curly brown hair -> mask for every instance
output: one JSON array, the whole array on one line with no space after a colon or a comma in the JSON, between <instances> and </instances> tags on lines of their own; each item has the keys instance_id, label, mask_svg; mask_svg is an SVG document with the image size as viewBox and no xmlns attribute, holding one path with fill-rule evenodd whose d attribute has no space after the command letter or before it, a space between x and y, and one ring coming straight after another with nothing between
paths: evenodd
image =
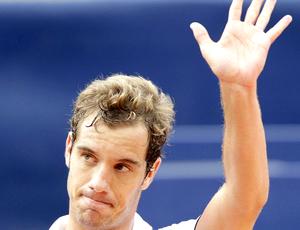
<instances>
[{"instance_id":1,"label":"curly brown hair","mask_svg":"<svg viewBox=\"0 0 300 230\"><path fill-rule=\"evenodd\" d=\"M97 79L91 82L78 96L74 104L73 113L70 122L73 143L75 141L79 131L79 126L84 119L93 114L97 113L90 126L95 126L99 119L109 126L114 126L120 124L130 124L143 121L148 131L149 143L146 158L147 165L146 174L151 169L154 162L163 155L162 148L166 141L172 129L175 114L173 109L174 105L170 97L164 93L150 81L140 76L131 76L120 74L115 74L103 79Z\"/></svg>"}]
</instances>

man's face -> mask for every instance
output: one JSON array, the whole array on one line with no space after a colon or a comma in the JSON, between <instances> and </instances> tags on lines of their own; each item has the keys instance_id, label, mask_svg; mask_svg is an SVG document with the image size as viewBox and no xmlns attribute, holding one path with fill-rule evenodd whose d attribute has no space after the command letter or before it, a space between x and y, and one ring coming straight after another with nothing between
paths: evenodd
<instances>
[{"instance_id":1,"label":"man's face","mask_svg":"<svg viewBox=\"0 0 300 230\"><path fill-rule=\"evenodd\" d=\"M66 142L66 163L69 167L68 184L68 192L70 200L69 209L70 220L74 225L78 225L86 229L90 228L97 229L114 229L122 225L124 230L126 226L130 226L137 207L141 192L149 186L155 174L159 167L160 159L157 160L154 165L154 170L145 177L146 162L145 160L148 143L148 133L144 124L140 123L133 125L124 125L113 128L111 128L102 123L97 124L97 129L94 127L87 127L91 122L94 117L89 117L82 122L76 141L72 144L70 133Z\"/></svg>"}]
</instances>

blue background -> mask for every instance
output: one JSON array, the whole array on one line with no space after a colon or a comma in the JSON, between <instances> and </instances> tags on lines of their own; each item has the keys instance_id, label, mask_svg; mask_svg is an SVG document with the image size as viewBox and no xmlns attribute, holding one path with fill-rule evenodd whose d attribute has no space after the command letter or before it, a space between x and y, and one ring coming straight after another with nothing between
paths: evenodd
<instances>
[{"instance_id":1,"label":"blue background","mask_svg":"<svg viewBox=\"0 0 300 230\"><path fill-rule=\"evenodd\" d=\"M141 1L133 2L101 2L93 1L85 3L31 4L12 4L0 3L0 137L1 143L0 170L1 188L0 229L47 229L57 217L67 213L68 205L66 187L67 170L64 164L64 145L72 103L79 91L89 82L98 76L114 73L140 74L152 80L171 96L176 104L176 125L218 125L222 123L222 115L217 81L202 58L189 28L190 21L198 21L204 24L210 32L212 38L218 40L225 25L229 1L188 1ZM259 96L265 124L300 124L300 107L299 103L300 89L300 50L299 41L300 3L296 1L283 1L279 1L270 24L272 25L287 13L293 15L293 23L272 47L265 69L259 81ZM186 219L197 217L203 210L206 204L222 183L222 178L185 179L157 180L143 195L139 209L141 214L156 228ZM300 184L299 177L272 178L269 202L258 220L255 229L300 229L300 201L299 196ZM220 143L214 146L210 143L194 144L182 143L168 148L166 161L202 160L207 159L220 160ZM269 143L269 158L298 163L300 142Z\"/></svg>"}]
</instances>

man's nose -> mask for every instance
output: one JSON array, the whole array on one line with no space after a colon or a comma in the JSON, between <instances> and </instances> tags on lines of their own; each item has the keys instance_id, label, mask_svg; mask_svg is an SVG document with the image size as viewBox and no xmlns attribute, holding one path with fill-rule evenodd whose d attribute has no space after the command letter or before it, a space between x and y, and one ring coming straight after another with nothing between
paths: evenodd
<instances>
[{"instance_id":1,"label":"man's nose","mask_svg":"<svg viewBox=\"0 0 300 230\"><path fill-rule=\"evenodd\" d=\"M90 183L90 188L94 190L96 192L108 192L110 187L111 179L111 173L108 166L107 166L103 163L104 164L100 164L99 167L95 168L95 169L93 172L92 177Z\"/></svg>"}]
</instances>

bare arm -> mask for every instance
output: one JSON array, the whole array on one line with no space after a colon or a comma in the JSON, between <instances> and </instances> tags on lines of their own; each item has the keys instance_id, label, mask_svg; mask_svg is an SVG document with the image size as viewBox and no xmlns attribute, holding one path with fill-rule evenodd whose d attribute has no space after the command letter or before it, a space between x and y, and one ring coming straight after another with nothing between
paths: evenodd
<instances>
[{"instance_id":1,"label":"bare arm","mask_svg":"<svg viewBox=\"0 0 300 230\"><path fill-rule=\"evenodd\" d=\"M220 40L216 43L211 40L205 28L198 23L193 23L191 27L198 43L203 56L219 80L225 123L223 146L223 160L225 175L225 182L209 203L198 223L197 229L206 230L210 229L214 230L225 229L236 230L252 229L256 220L268 197L269 185L269 179L265 136L257 94L257 80L264 66L270 46L286 28L292 20L291 16L284 16L270 31L264 32L275 5L275 0L267 0L263 6L264 0L253 0L248 10L244 21L240 20L243 2L242 0L233 0L229 12L228 21Z\"/></svg>"}]
</instances>

